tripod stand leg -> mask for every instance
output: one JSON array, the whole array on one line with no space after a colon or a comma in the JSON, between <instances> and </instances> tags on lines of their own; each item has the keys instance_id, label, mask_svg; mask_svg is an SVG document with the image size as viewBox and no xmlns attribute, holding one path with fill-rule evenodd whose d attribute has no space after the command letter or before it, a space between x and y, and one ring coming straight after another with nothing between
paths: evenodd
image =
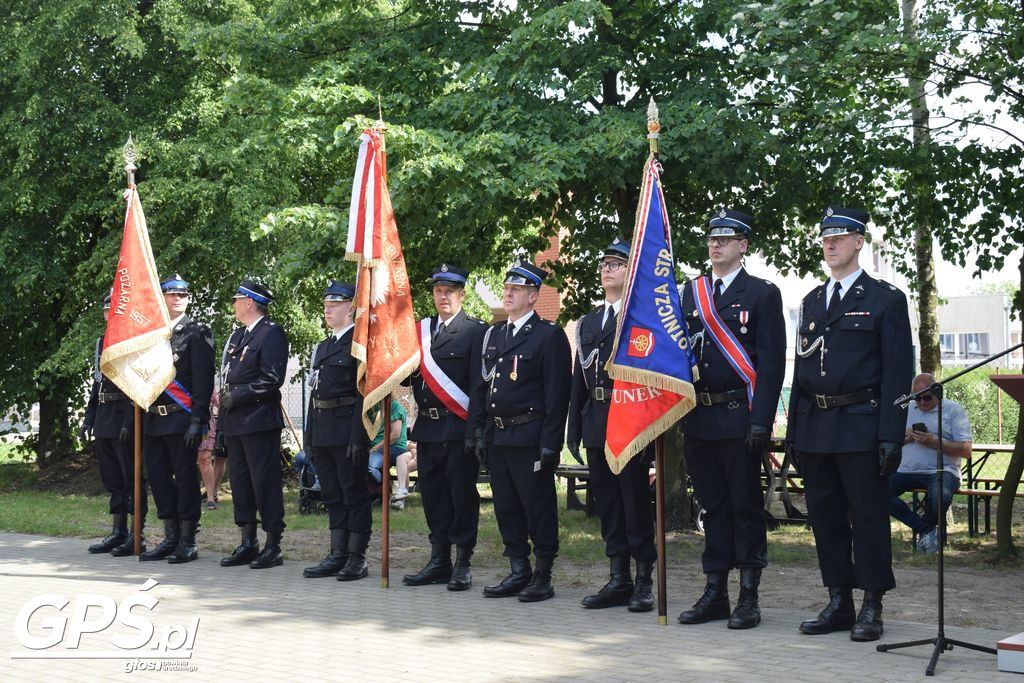
<instances>
[{"instance_id":1,"label":"tripod stand leg","mask_svg":"<svg viewBox=\"0 0 1024 683\"><path fill-rule=\"evenodd\" d=\"M876 646L876 651L881 652L886 652L886 651L935 643L939 639L935 638L929 638L920 640L893 644L882 644Z\"/></svg>"},{"instance_id":2,"label":"tripod stand leg","mask_svg":"<svg viewBox=\"0 0 1024 683\"><path fill-rule=\"evenodd\" d=\"M952 639L945 639L948 649L952 650L954 645L973 650L988 653L993 655L998 654L996 649Z\"/></svg>"}]
</instances>

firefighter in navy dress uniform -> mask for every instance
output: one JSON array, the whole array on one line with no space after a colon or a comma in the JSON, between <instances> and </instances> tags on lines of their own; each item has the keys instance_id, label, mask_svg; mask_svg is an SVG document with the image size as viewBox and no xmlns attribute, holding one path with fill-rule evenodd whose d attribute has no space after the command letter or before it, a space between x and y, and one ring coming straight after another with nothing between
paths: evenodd
<instances>
[{"instance_id":1,"label":"firefighter in navy dress uniform","mask_svg":"<svg viewBox=\"0 0 1024 683\"><path fill-rule=\"evenodd\" d=\"M418 488L429 530L432 557L422 571L403 577L403 584L413 586L445 582L449 591L461 591L471 588L470 560L476 544L479 516L479 496L476 486L479 466L475 453L475 442L467 420L468 400L480 378L480 357L483 337L487 326L484 322L467 316L462 309L468 272L450 264L441 264L432 275L433 298L437 314L419 321L420 343L424 358L418 371L410 379L418 409L410 438L417 443ZM451 545L456 547L455 565L451 559Z\"/></svg>"},{"instance_id":2,"label":"firefighter in navy dress uniform","mask_svg":"<svg viewBox=\"0 0 1024 683\"><path fill-rule=\"evenodd\" d=\"M335 576L341 581L358 580L368 575L365 555L372 528L371 498L367 484L368 438L361 420L363 399L356 386L356 362L351 353L353 329L352 302L356 288L350 283L331 281L325 291L323 299L325 320L332 334L317 346L312 359L311 398L307 419L305 440L319 477L323 502L327 508L330 533L330 551L321 564L304 569L303 575L308 578Z\"/></svg>"},{"instance_id":3,"label":"firefighter in navy dress uniform","mask_svg":"<svg viewBox=\"0 0 1024 683\"><path fill-rule=\"evenodd\" d=\"M235 522L241 529L241 543L230 555L221 560L221 566L249 565L253 569L272 567L283 563L280 541L285 527L280 450L283 425L280 388L285 380L289 346L286 334L280 326L265 316L273 297L267 288L252 280L243 280L233 297L234 316L242 325L231 334L226 345L221 371L223 380L221 389L218 438L223 438L228 456ZM261 553L256 534L257 514L261 518L267 541Z\"/></svg>"},{"instance_id":4,"label":"firefighter in navy dress uniform","mask_svg":"<svg viewBox=\"0 0 1024 683\"><path fill-rule=\"evenodd\" d=\"M705 590L694 606L680 615L680 623L693 624L726 618L730 629L752 628L760 622L758 592L762 570L767 564L766 522L761 489L761 462L769 443L785 371L785 330L780 291L773 283L749 275L742 266L754 222L752 215L724 208L711 218L707 240L711 274L688 283L683 290L682 306L698 363L699 377L694 386L697 406L681 420L687 466L698 499L705 509L705 546L701 564L707 580ZM728 592L728 573L734 568L740 569L740 593L735 609L731 610Z\"/></svg>"},{"instance_id":5,"label":"firefighter in navy dress uniform","mask_svg":"<svg viewBox=\"0 0 1024 683\"><path fill-rule=\"evenodd\" d=\"M100 372L100 358L105 338L101 334L95 345L92 386L80 435L84 442L94 438L102 484L110 495L109 510L113 520L111 534L87 549L91 553L109 553L116 556L134 555L134 539L127 518L129 514L134 514L134 407L129 398L109 379ZM143 478L141 485L143 495L140 508L143 526L147 511L146 483ZM103 318L108 320L112 296L108 294L103 301ZM146 549L143 539L142 551Z\"/></svg>"},{"instance_id":6,"label":"firefighter in navy dress uniform","mask_svg":"<svg viewBox=\"0 0 1024 683\"><path fill-rule=\"evenodd\" d=\"M564 438L571 382L571 350L564 330L551 321L543 319L533 310L546 272L532 264L518 262L507 272L502 303L509 320L489 327L484 340L480 383L472 398L470 407L478 453L485 453L490 474L495 514L512 571L497 585L484 587L485 597L515 597L524 602L537 602L554 596L550 573L558 550L558 522L554 478ZM530 568L530 540L534 546L536 569Z\"/></svg>"},{"instance_id":7,"label":"firefighter in navy dress uniform","mask_svg":"<svg viewBox=\"0 0 1024 683\"><path fill-rule=\"evenodd\" d=\"M631 459L620 474L612 474L605 453L606 432L612 387L605 365L611 355L629 256L629 245L617 237L603 252L598 268L606 301L580 319L576 327L576 358L574 364L567 434L568 449L579 460L580 443L585 447L590 476L589 484L601 522L601 531L610 563L610 579L598 593L583 598L582 605L590 609L627 605L630 611L645 612L653 609L652 572L656 558L653 518L650 501L649 468L650 458L641 454ZM631 557L636 560L636 581L631 576Z\"/></svg>"},{"instance_id":8,"label":"firefighter in navy dress uniform","mask_svg":"<svg viewBox=\"0 0 1024 683\"><path fill-rule=\"evenodd\" d=\"M210 328L191 319L186 315L189 299L188 283L176 275L160 284L170 318L172 334L170 341L175 365L175 379L147 410L143 420L143 455L159 518L164 521L164 540L154 548L140 555L142 561L166 559L170 563L184 563L198 558L195 536L201 513L201 493L197 467L197 453L210 417L210 406L214 383L214 341Z\"/></svg>"},{"instance_id":9,"label":"firefighter in navy dress uniform","mask_svg":"<svg viewBox=\"0 0 1024 683\"><path fill-rule=\"evenodd\" d=\"M890 522L888 517L889 477L899 467L906 420L903 410L893 404L911 382L913 368L911 331L905 294L893 286L870 277L857 265L869 215L862 210L831 207L820 224L824 256L831 273L828 282L813 289L801 302L787 443L804 479L809 518L813 529L823 583L828 589L830 601L817 618L803 622L799 631L810 635L850 629L851 640L876 641L882 634L882 596L896 585L891 566ZM855 617L852 590L855 586L864 590L862 609Z\"/></svg>"}]
</instances>

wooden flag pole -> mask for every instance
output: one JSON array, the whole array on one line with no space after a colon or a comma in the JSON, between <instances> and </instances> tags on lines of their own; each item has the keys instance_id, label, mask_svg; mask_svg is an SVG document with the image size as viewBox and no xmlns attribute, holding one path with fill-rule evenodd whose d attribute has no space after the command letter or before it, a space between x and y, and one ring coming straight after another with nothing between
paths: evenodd
<instances>
[{"instance_id":1,"label":"wooden flag pole","mask_svg":"<svg viewBox=\"0 0 1024 683\"><path fill-rule=\"evenodd\" d=\"M133 502L133 552L135 556L141 555L142 531L142 523L141 516L142 498L145 494L142 488L141 426L142 414L140 406L133 402L134 413L133 436L134 481ZM135 186L135 177L137 153L131 134L123 148L124 167L127 177L127 187L132 190Z\"/></svg>"},{"instance_id":2,"label":"wooden flag pole","mask_svg":"<svg viewBox=\"0 0 1024 683\"><path fill-rule=\"evenodd\" d=\"M655 441L655 463L656 515L656 540L657 562L658 598L658 615L659 625L667 626L667 583L665 537L665 512L664 473L664 437L660 434Z\"/></svg>"},{"instance_id":3,"label":"wooden flag pole","mask_svg":"<svg viewBox=\"0 0 1024 683\"><path fill-rule=\"evenodd\" d=\"M389 589L389 573L390 473L390 456L391 436L390 417L392 398L390 394L382 401L382 422L384 426L384 432L382 444L383 452L381 487L382 528L381 533L381 582L382 588ZM380 96L378 94L378 109L379 117L375 125L375 129L380 132L382 152L385 144L385 135L387 128L383 120ZM382 153L382 176L385 184L387 182L386 167L386 154Z\"/></svg>"},{"instance_id":4,"label":"wooden flag pole","mask_svg":"<svg viewBox=\"0 0 1024 683\"><path fill-rule=\"evenodd\" d=\"M381 582L382 588L389 589L389 548L390 470L391 424L390 416L393 397L389 394L382 403L382 422L384 431L382 444L383 450L383 457L381 485L382 527L381 536Z\"/></svg>"},{"instance_id":5,"label":"wooden flag pole","mask_svg":"<svg viewBox=\"0 0 1024 683\"><path fill-rule=\"evenodd\" d=\"M141 426L142 412L140 406L133 402L134 412L134 437L133 441L134 459L133 529L134 545L133 552L135 556L141 555L142 530L141 509L143 496L146 495L142 488L142 462L141 449L142 431Z\"/></svg>"}]
</instances>

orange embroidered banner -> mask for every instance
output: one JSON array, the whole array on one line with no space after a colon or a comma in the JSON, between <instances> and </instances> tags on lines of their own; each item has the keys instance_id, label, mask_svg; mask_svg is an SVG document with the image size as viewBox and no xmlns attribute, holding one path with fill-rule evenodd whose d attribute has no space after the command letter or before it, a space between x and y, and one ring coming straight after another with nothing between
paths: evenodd
<instances>
[{"instance_id":1,"label":"orange embroidered banner","mask_svg":"<svg viewBox=\"0 0 1024 683\"><path fill-rule=\"evenodd\" d=\"M170 342L171 331L142 208L137 189L133 186L125 192L127 208L122 245L112 290L111 303L100 365L101 371L145 411L176 376Z\"/></svg>"},{"instance_id":2,"label":"orange embroidered banner","mask_svg":"<svg viewBox=\"0 0 1024 683\"><path fill-rule=\"evenodd\" d=\"M357 384L364 397L362 421L371 441L380 430L382 411L373 409L419 366L420 355L408 275L384 173L385 153L380 132L368 129L363 132L353 188L349 237L346 258L358 261L352 353L357 360Z\"/></svg>"}]
</instances>

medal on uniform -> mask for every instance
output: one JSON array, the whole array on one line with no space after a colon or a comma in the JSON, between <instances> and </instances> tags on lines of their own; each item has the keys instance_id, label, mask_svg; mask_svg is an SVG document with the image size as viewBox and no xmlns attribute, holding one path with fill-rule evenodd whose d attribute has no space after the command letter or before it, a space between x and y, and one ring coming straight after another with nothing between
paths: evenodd
<instances>
[{"instance_id":1,"label":"medal on uniform","mask_svg":"<svg viewBox=\"0 0 1024 683\"><path fill-rule=\"evenodd\" d=\"M511 373L509 375L510 380L514 382L517 381L518 377L517 366L518 368L518 355L513 355L513 365Z\"/></svg>"},{"instance_id":2,"label":"medal on uniform","mask_svg":"<svg viewBox=\"0 0 1024 683\"><path fill-rule=\"evenodd\" d=\"M741 334L745 334L749 331L746 325L749 319L749 311L741 311L739 315L739 319L741 323L740 332Z\"/></svg>"},{"instance_id":3,"label":"medal on uniform","mask_svg":"<svg viewBox=\"0 0 1024 683\"><path fill-rule=\"evenodd\" d=\"M239 361L240 362L244 362L245 355L247 351L248 347L248 345L247 345L243 347Z\"/></svg>"}]
</instances>

